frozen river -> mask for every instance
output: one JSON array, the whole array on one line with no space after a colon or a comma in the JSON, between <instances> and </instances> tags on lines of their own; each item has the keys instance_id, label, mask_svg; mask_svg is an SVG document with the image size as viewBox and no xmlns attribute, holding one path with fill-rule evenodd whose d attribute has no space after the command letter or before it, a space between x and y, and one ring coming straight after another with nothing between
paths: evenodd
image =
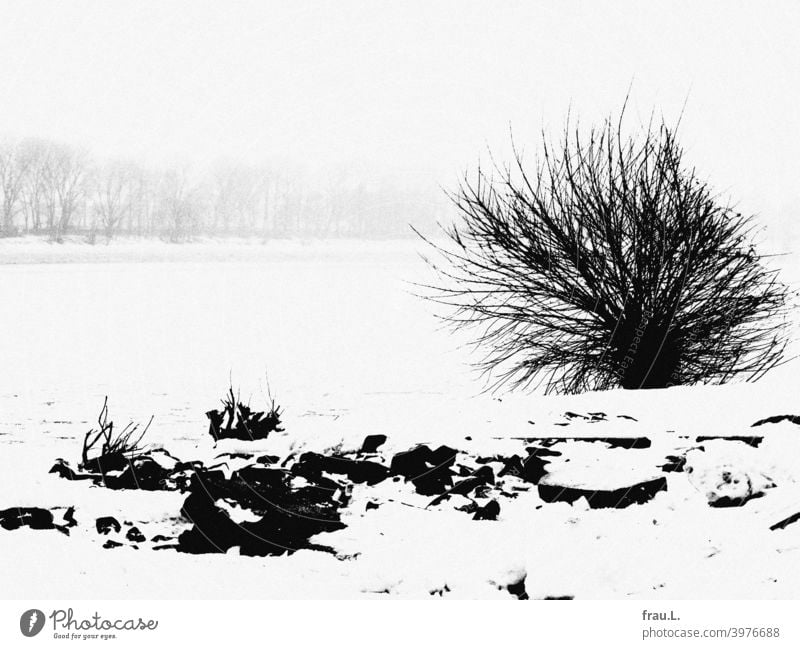
<instances>
[{"instance_id":1,"label":"frozen river","mask_svg":"<svg viewBox=\"0 0 800 649\"><path fill-rule=\"evenodd\" d=\"M267 374L274 394L289 416L335 413L380 393L476 393L482 386L465 367L467 356L433 316L431 306L415 296L412 282L426 279L427 269L409 243L250 246L204 261L202 249L151 244L140 253L156 261L99 261L76 254L75 262L0 265L0 360L0 409L4 414L0 427L34 424L36 432L51 433L62 422L92 420L105 394L110 397L112 415L145 419L155 413L157 429L171 428L175 436L202 434L207 424L203 412L215 406L231 381L256 405L265 403ZM86 246L78 246L78 252L93 252ZM125 260L125 246L116 256Z\"/></svg>"}]
</instances>

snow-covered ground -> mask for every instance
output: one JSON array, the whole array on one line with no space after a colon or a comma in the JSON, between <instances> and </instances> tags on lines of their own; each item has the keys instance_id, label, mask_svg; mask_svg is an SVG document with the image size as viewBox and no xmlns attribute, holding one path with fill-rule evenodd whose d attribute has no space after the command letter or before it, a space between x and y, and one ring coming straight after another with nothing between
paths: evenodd
<instances>
[{"instance_id":1,"label":"snow-covered ground","mask_svg":"<svg viewBox=\"0 0 800 649\"><path fill-rule=\"evenodd\" d=\"M0 574L5 598L123 598L402 597L510 597L496 587L524 575L530 597L623 598L800 598L800 522L775 531L770 526L800 510L800 426L787 422L750 428L755 421L774 415L799 414L797 361L778 368L757 384L631 392L616 391L565 397L481 394L482 384L467 366L464 338L441 329L428 304L415 297L412 283L429 277L412 243L209 242L180 246L156 242L124 242L103 246L0 241L0 510L13 506L75 507L79 526L70 537L52 531L0 530ZM176 521L184 496L175 492L111 491L47 474L56 457L77 461L81 441L106 396L115 420L156 418L147 439L183 459L209 459L222 450L250 449L280 455L297 450L357 449L367 434L387 434L382 459L419 443L447 444L473 457L522 453L529 439L539 437L648 437L651 447L630 449L569 439L554 445L550 479L600 490L664 475L668 487L646 503L621 509L590 509L587 502L548 503L520 482L518 496L502 501L498 521L475 521L450 502L433 507L408 484L390 481L362 489L383 499L380 509L346 511L346 528L318 539L352 560L304 550L287 557L185 554L123 547L105 551L92 526L95 518L109 514L137 524L147 536ZM257 443L212 445L204 412L216 406L231 380L254 405L265 404L267 373L273 394L285 410L285 433ZM707 498L726 466L741 473L765 494L740 507L710 508ZM697 436L764 436L757 448L740 441L707 440L699 452ZM666 456L683 455L692 471L663 473ZM566 412L607 414L600 422L567 417ZM790 256L786 280L798 277Z\"/></svg>"}]
</instances>

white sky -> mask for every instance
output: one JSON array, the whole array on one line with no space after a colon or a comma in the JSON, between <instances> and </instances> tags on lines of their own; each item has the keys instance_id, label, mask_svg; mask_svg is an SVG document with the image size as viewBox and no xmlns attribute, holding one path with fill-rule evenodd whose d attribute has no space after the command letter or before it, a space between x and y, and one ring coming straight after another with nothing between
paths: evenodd
<instances>
[{"instance_id":1,"label":"white sky","mask_svg":"<svg viewBox=\"0 0 800 649\"><path fill-rule=\"evenodd\" d=\"M741 206L784 226L800 200L797 154L800 150L800 3L794 2L486 2L396 1L274 2L4 1L0 1L0 133L51 137L83 144L99 155L119 154L153 162L224 157L253 160L269 158L325 165L363 165L367 170L398 173L414 170L446 185L490 146L500 150L507 141L509 122L521 140L545 127L557 133L569 108L587 124L619 108L632 82L633 111L645 119L653 108L674 119L688 97L682 137L692 161L721 190L739 199Z\"/></svg>"}]
</instances>

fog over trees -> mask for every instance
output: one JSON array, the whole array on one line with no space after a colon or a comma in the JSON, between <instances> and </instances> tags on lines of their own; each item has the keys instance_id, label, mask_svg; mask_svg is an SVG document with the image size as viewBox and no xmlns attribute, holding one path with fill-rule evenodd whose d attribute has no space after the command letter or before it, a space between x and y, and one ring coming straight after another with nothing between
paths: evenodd
<instances>
[{"instance_id":1,"label":"fog over trees","mask_svg":"<svg viewBox=\"0 0 800 649\"><path fill-rule=\"evenodd\" d=\"M438 187L402 176L365 177L345 167L316 171L301 167L273 163L257 164L220 160L201 169L185 166L155 169L129 160L99 160L81 148L47 140L6 138L0 141L0 237L39 235L60 243L68 235L84 235L92 243L122 236L157 237L173 242L185 242L199 236L318 237L400 238L413 236L408 223L420 228L443 219L450 206Z\"/></svg>"}]
</instances>

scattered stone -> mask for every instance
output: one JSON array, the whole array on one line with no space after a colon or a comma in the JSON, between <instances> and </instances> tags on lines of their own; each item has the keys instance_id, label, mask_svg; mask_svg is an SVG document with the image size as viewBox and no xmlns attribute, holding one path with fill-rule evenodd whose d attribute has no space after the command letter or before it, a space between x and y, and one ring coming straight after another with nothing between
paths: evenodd
<instances>
[{"instance_id":1,"label":"scattered stone","mask_svg":"<svg viewBox=\"0 0 800 649\"><path fill-rule=\"evenodd\" d=\"M683 456L667 455L666 458L666 462L659 467L666 473L673 472L683 472L687 457Z\"/></svg>"},{"instance_id":2,"label":"scattered stone","mask_svg":"<svg viewBox=\"0 0 800 649\"><path fill-rule=\"evenodd\" d=\"M379 447L383 445L387 440L387 436L382 434L375 434L366 436L362 444L361 451L363 453L375 453Z\"/></svg>"},{"instance_id":3,"label":"scattered stone","mask_svg":"<svg viewBox=\"0 0 800 649\"><path fill-rule=\"evenodd\" d=\"M76 527L78 523L74 516L75 510L75 506L70 506L63 515L63 519L65 522L67 528Z\"/></svg>"},{"instance_id":4,"label":"scattered stone","mask_svg":"<svg viewBox=\"0 0 800 649\"><path fill-rule=\"evenodd\" d=\"M88 474L79 474L69 466L69 464L62 458L58 458L53 466L48 473L55 473L60 477L69 480L82 480L91 479L95 476Z\"/></svg>"},{"instance_id":5,"label":"scattered stone","mask_svg":"<svg viewBox=\"0 0 800 649\"><path fill-rule=\"evenodd\" d=\"M170 488L167 482L172 474L172 470L166 468L149 455L143 455L130 459L122 472L118 475L105 475L105 486L112 489L138 489L152 491L165 490Z\"/></svg>"},{"instance_id":6,"label":"scattered stone","mask_svg":"<svg viewBox=\"0 0 800 649\"><path fill-rule=\"evenodd\" d=\"M365 483L373 486L389 477L389 469L383 465L375 462L364 460L355 460L338 455L327 456L312 452L307 452L302 454L292 468L292 473L313 481L320 479L323 472L338 475L344 475L351 481L355 483Z\"/></svg>"},{"instance_id":7,"label":"scattered stone","mask_svg":"<svg viewBox=\"0 0 800 649\"><path fill-rule=\"evenodd\" d=\"M477 508L473 516L473 520L487 520L496 521L500 513L500 504L494 499L489 501L486 505Z\"/></svg>"},{"instance_id":8,"label":"scattered stone","mask_svg":"<svg viewBox=\"0 0 800 649\"><path fill-rule=\"evenodd\" d=\"M438 495L450 489L453 485L452 478L454 474L451 468L455 461L458 451L446 446L441 446L434 450L425 445L420 445L409 450L396 454L391 461L390 471L391 475L400 475L413 483L417 492L422 495Z\"/></svg>"},{"instance_id":9,"label":"scattered stone","mask_svg":"<svg viewBox=\"0 0 800 649\"><path fill-rule=\"evenodd\" d=\"M527 575L523 574L519 580L513 583L509 583L507 587L508 592L515 597L520 600L528 600L529 596L526 591L525 583Z\"/></svg>"},{"instance_id":10,"label":"scattered stone","mask_svg":"<svg viewBox=\"0 0 800 649\"><path fill-rule=\"evenodd\" d=\"M538 484L539 497L547 503L564 502L571 504L584 497L592 509L609 508L624 508L634 504L643 504L651 500L658 492L667 490L667 482L665 477L660 477L616 489L591 489L587 487L577 487L559 484L552 482Z\"/></svg>"},{"instance_id":11,"label":"scattered stone","mask_svg":"<svg viewBox=\"0 0 800 649\"><path fill-rule=\"evenodd\" d=\"M573 436L558 436L556 437L532 437L522 438L525 442L530 443L536 442L545 447L551 447L558 443L568 442L599 443L606 443L612 448L635 449L643 449L650 448L652 443L650 439L646 437L595 437Z\"/></svg>"},{"instance_id":12,"label":"scattered stone","mask_svg":"<svg viewBox=\"0 0 800 649\"><path fill-rule=\"evenodd\" d=\"M698 436L695 440L699 443L706 441L720 440L729 441L737 441L742 442L756 448L760 445L763 440L763 437L757 436Z\"/></svg>"},{"instance_id":13,"label":"scattered stone","mask_svg":"<svg viewBox=\"0 0 800 649\"><path fill-rule=\"evenodd\" d=\"M772 525L769 529L773 531L780 529L784 529L788 526L795 523L800 520L800 511Z\"/></svg>"},{"instance_id":14,"label":"scattered stone","mask_svg":"<svg viewBox=\"0 0 800 649\"><path fill-rule=\"evenodd\" d=\"M280 457L273 455L263 455L256 458L256 463L270 465L279 463Z\"/></svg>"},{"instance_id":15,"label":"scattered stone","mask_svg":"<svg viewBox=\"0 0 800 649\"><path fill-rule=\"evenodd\" d=\"M762 474L746 472L731 465L725 465L700 468L687 466L686 471L693 486L705 496L710 506L715 507L738 507L742 506L754 498L763 497L765 490L775 486L771 479Z\"/></svg>"},{"instance_id":16,"label":"scattered stone","mask_svg":"<svg viewBox=\"0 0 800 649\"><path fill-rule=\"evenodd\" d=\"M200 462L178 462L164 451L158 450L123 458L124 464L115 460L113 466L122 468L109 469L102 456L91 461L87 464L81 464L76 472L65 460L59 458L49 471L69 480L91 480L97 485L112 489L138 489L151 491L164 490L184 490L188 485L188 475L204 465Z\"/></svg>"},{"instance_id":17,"label":"scattered stone","mask_svg":"<svg viewBox=\"0 0 800 649\"><path fill-rule=\"evenodd\" d=\"M369 501L366 505L365 510L366 511L377 509L381 506L380 505L379 503L373 501Z\"/></svg>"},{"instance_id":18,"label":"scattered stone","mask_svg":"<svg viewBox=\"0 0 800 649\"><path fill-rule=\"evenodd\" d=\"M451 488L431 501L428 506L435 506L443 501L453 495L467 495L474 490L483 485L488 484L494 484L495 481L493 469L489 466L483 466L478 469L470 476L458 482Z\"/></svg>"},{"instance_id":19,"label":"scattered stone","mask_svg":"<svg viewBox=\"0 0 800 649\"><path fill-rule=\"evenodd\" d=\"M109 539L107 540L106 540L102 547L105 549L111 549L124 546L123 545L123 544L119 542Z\"/></svg>"},{"instance_id":20,"label":"scattered stone","mask_svg":"<svg viewBox=\"0 0 800 649\"><path fill-rule=\"evenodd\" d=\"M35 530L56 529L52 512L46 509L37 507L14 507L0 511L0 527L10 531L16 530L22 527L28 527Z\"/></svg>"},{"instance_id":21,"label":"scattered stone","mask_svg":"<svg viewBox=\"0 0 800 649\"><path fill-rule=\"evenodd\" d=\"M310 542L309 538L319 533L334 531L345 527L339 516L339 503L334 497L336 493L317 485L295 488L291 488L291 475L284 470L264 467L250 467L235 472L228 480L221 471L198 471L191 480L189 493L181 512L193 525L192 529L182 532L178 539L178 550L190 553L223 553L238 545L242 555L280 555L303 549L328 550ZM237 523L232 520L226 511L216 505L216 500L224 500L250 512L255 519Z\"/></svg>"},{"instance_id":22,"label":"scattered stone","mask_svg":"<svg viewBox=\"0 0 800 649\"><path fill-rule=\"evenodd\" d=\"M251 460L254 456L253 454L244 452L225 452L217 454L216 458L218 459L226 457L230 459L238 459Z\"/></svg>"},{"instance_id":23,"label":"scattered stone","mask_svg":"<svg viewBox=\"0 0 800 649\"><path fill-rule=\"evenodd\" d=\"M141 543L146 541L146 538L137 527L134 526L129 529L126 534L126 539L132 542L137 543Z\"/></svg>"},{"instance_id":24,"label":"scattered stone","mask_svg":"<svg viewBox=\"0 0 800 649\"><path fill-rule=\"evenodd\" d=\"M98 534L106 535L113 531L115 533L119 533L121 529L121 525L117 519L111 516L101 517L96 519L96 529Z\"/></svg>"},{"instance_id":25,"label":"scattered stone","mask_svg":"<svg viewBox=\"0 0 800 649\"><path fill-rule=\"evenodd\" d=\"M151 542L156 543L173 540L172 537L168 537L159 533L151 538Z\"/></svg>"},{"instance_id":26,"label":"scattered stone","mask_svg":"<svg viewBox=\"0 0 800 649\"><path fill-rule=\"evenodd\" d=\"M85 472L94 473L104 475L110 472L120 471L126 468L129 462L129 458L122 452L111 452L102 454L94 458L85 461L79 464L79 469Z\"/></svg>"},{"instance_id":27,"label":"scattered stone","mask_svg":"<svg viewBox=\"0 0 800 649\"><path fill-rule=\"evenodd\" d=\"M779 423L783 421L788 421L793 424L800 425L800 416L794 415L777 415L762 419L758 421L751 425L751 427L762 426L760 425L775 423Z\"/></svg>"}]
</instances>

